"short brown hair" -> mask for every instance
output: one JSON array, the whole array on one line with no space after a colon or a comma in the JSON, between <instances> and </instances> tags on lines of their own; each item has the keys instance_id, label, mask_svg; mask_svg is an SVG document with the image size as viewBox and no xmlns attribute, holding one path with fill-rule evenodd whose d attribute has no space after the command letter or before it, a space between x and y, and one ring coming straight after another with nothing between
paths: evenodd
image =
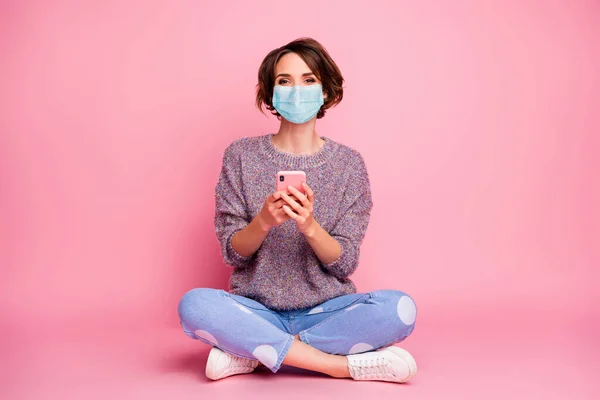
<instances>
[{"instance_id":1,"label":"short brown hair","mask_svg":"<svg viewBox=\"0 0 600 400\"><path fill-rule=\"evenodd\" d=\"M262 111L262 105L274 115L280 116L272 105L273 89L275 85L275 66L282 56L289 53L294 53L301 57L318 79L321 81L324 93L327 95L323 105L317 114L317 118L322 118L325 114L326 110L340 103L343 97L343 84L344 80L339 69L325 48L318 42L311 38L299 38L279 48L272 50L264 59L259 69L258 76L258 83L256 87L256 106Z\"/></svg>"}]
</instances>

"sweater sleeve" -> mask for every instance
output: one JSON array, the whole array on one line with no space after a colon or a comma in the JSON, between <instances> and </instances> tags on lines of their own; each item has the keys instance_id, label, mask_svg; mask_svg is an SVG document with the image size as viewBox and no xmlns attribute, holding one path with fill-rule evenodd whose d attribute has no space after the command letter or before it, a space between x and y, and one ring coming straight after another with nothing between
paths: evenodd
<instances>
[{"instance_id":1,"label":"sweater sleeve","mask_svg":"<svg viewBox=\"0 0 600 400\"><path fill-rule=\"evenodd\" d=\"M352 274L358 266L360 246L365 235L370 218L370 213L373 206L369 178L365 163L360 153L358 159L349 169L350 174L340 206L339 217L329 234L340 243L342 250L337 260L322 266L330 273L339 278L346 278Z\"/></svg>"},{"instance_id":2,"label":"sweater sleeve","mask_svg":"<svg viewBox=\"0 0 600 400\"><path fill-rule=\"evenodd\" d=\"M233 267L238 268L248 265L253 256L243 256L236 252L231 243L232 238L236 232L244 228L249 224L242 184L241 163L239 155L235 154L233 143L226 148L223 157L222 166L215 192L215 216L214 221L216 234L221 246L221 252L225 263Z\"/></svg>"}]
</instances>

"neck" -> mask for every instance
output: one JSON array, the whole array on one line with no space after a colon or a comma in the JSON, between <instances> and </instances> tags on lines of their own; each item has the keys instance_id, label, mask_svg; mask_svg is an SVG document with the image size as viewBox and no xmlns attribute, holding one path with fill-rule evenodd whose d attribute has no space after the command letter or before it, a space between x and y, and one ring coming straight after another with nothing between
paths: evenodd
<instances>
[{"instance_id":1,"label":"neck","mask_svg":"<svg viewBox=\"0 0 600 400\"><path fill-rule=\"evenodd\" d=\"M276 135L272 138L273 145L279 150L285 152L295 154L312 154L319 151L324 142L319 136L315 130L316 124L316 117L303 124L294 124L282 118L279 130Z\"/></svg>"}]
</instances>

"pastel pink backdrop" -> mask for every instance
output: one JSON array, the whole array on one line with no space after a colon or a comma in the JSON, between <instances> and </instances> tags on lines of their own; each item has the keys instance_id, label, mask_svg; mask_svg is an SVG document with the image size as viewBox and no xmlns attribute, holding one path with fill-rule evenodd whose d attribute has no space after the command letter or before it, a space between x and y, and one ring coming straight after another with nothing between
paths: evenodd
<instances>
[{"instance_id":1,"label":"pastel pink backdrop","mask_svg":"<svg viewBox=\"0 0 600 400\"><path fill-rule=\"evenodd\" d=\"M416 398L592 398L599 347L598 300L600 172L600 8L595 1L552 2L538 1L391 1L217 2L105 1L3 1L0 7L0 220L0 308L3 333L0 395L55 397L181 398L202 393L230 397L260 389L263 397L307 396L307 379L319 393L347 393L349 397L385 393ZM209 386L201 375L208 348L182 335L175 310L181 294L194 287L226 287L229 270L222 263L213 227L214 189L225 145L237 138L277 131L276 118L263 116L253 106L257 69L266 52L300 36L312 36L326 45L346 78L345 100L318 123L318 132L361 151L370 173L375 205L355 280L361 291L395 287L411 294L420 306L416 331L403 345L416 356L421 371L412 385L354 384L296 371L234 378Z\"/></svg>"}]
</instances>

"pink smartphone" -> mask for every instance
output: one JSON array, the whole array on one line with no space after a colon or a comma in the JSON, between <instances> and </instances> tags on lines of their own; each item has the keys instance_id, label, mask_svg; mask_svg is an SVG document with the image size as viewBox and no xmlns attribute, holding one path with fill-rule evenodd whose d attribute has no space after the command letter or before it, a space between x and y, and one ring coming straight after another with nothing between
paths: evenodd
<instances>
[{"instance_id":1,"label":"pink smartphone","mask_svg":"<svg viewBox=\"0 0 600 400\"><path fill-rule=\"evenodd\" d=\"M301 183L306 182L306 175L304 171L279 171L277 174L277 180L276 191L286 191L289 185L294 187L304 194L306 193Z\"/></svg>"}]
</instances>

